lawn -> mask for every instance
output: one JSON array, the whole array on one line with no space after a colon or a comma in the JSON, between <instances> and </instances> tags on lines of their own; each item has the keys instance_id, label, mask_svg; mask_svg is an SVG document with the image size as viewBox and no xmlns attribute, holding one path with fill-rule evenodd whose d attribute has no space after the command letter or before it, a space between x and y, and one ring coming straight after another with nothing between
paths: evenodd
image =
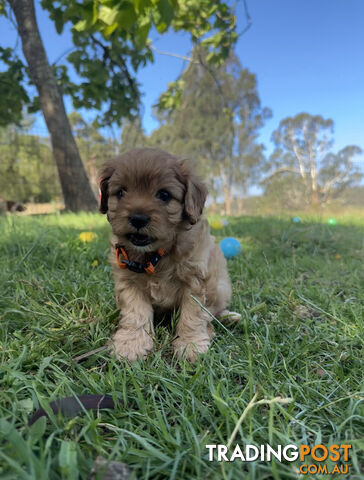
<instances>
[{"instance_id":1,"label":"lawn","mask_svg":"<svg viewBox=\"0 0 364 480\"><path fill-rule=\"evenodd\" d=\"M78 363L73 358L104 345L115 327L118 313L114 304L111 270L107 262L109 228L103 215L8 216L0 218L0 356L0 479L87 479L96 456L127 463L138 479L234 479L362 478L364 437L363 404L363 258L364 218L338 217L338 225L328 226L325 220L305 219L295 225L289 218L259 217L232 218L226 228L212 232L218 237L233 236L242 241L243 253L228 263L234 290L232 309L242 313L242 322L223 326L214 321L217 335L209 351L194 366L174 360L170 343L174 333L165 325L157 326L155 354L133 365L112 359L106 351L97 352ZM206 444L227 444L230 438L232 445L351 444L349 475L298 475L299 462L209 462ZM26 423L34 411L56 398L91 393L107 393L124 402L117 409L83 413L75 418L53 417L46 422L44 418L29 428ZM270 400L277 396L287 402L261 403L245 412L250 400ZM98 237L85 244L78 239L82 231L93 231ZM244 411L244 416L234 438L234 429Z\"/></svg>"}]
</instances>

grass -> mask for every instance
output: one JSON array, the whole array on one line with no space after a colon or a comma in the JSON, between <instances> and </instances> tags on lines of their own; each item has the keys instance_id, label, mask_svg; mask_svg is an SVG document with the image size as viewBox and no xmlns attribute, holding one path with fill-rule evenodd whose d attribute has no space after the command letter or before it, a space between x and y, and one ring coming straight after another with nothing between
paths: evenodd
<instances>
[{"instance_id":1,"label":"grass","mask_svg":"<svg viewBox=\"0 0 364 480\"><path fill-rule=\"evenodd\" d=\"M126 462L138 479L297 479L300 462L209 462L206 444L272 444L350 444L350 473L336 478L362 479L364 437L363 410L363 280L362 275L364 218L338 218L338 225L331 227L312 218L295 225L287 218L244 217L231 219L228 227L214 232L218 238L235 235L243 244L243 254L228 263L234 290L232 309L242 312L242 321L226 328L216 324L217 336L208 353L193 366L174 360L170 344L173 333L163 325L156 330L156 353L146 360L130 365L125 361L115 362L104 350L77 364L72 358L105 345L114 328L118 313L114 304L112 279L108 262L108 226L103 216L66 214L31 217L7 217L0 219L0 335L0 479L87 479L96 456ZM114 411L87 412L72 419L52 417L50 421L40 420L29 429L27 422L33 412L55 398L88 393L108 393L124 402ZM90 243L81 243L77 236L83 231L94 231L98 237ZM290 403L266 402L276 397L293 399ZM335 478L322 475L301 478ZM253 398L259 403L246 409Z\"/></svg>"}]
</instances>

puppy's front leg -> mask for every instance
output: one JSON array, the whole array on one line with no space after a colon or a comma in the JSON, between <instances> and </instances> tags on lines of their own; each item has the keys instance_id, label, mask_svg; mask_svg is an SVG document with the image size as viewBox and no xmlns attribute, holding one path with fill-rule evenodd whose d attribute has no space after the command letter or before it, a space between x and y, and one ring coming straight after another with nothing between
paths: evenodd
<instances>
[{"instance_id":1,"label":"puppy's front leg","mask_svg":"<svg viewBox=\"0 0 364 480\"><path fill-rule=\"evenodd\" d=\"M126 358L132 361L146 356L148 352L152 350L153 346L153 310L152 306L148 300L142 293L129 284L127 289L116 289L116 300L120 310L120 320L117 330L112 337L112 346L117 356Z\"/></svg>"},{"instance_id":2,"label":"puppy's front leg","mask_svg":"<svg viewBox=\"0 0 364 480\"><path fill-rule=\"evenodd\" d=\"M210 338L208 328L210 317L191 297L189 292L184 295L182 303L180 316L176 330L176 334L177 338L174 342L174 349L179 358L185 358L192 362L196 361L198 353L205 353L208 349L210 342Z\"/></svg>"}]
</instances>

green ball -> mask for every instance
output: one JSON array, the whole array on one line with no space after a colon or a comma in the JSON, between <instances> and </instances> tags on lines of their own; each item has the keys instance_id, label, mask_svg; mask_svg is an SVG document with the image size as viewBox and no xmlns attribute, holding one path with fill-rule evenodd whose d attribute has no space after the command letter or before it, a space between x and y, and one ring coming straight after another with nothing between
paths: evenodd
<instances>
[{"instance_id":1,"label":"green ball","mask_svg":"<svg viewBox=\"0 0 364 480\"><path fill-rule=\"evenodd\" d=\"M337 220L334 218L329 218L327 222L329 226L330 225L332 226L337 224Z\"/></svg>"}]
</instances>

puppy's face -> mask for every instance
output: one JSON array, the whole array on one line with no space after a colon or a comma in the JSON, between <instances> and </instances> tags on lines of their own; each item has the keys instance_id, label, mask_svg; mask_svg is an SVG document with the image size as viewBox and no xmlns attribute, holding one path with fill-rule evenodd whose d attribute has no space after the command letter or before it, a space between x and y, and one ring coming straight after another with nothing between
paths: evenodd
<instances>
[{"instance_id":1,"label":"puppy's face","mask_svg":"<svg viewBox=\"0 0 364 480\"><path fill-rule=\"evenodd\" d=\"M107 214L113 233L127 250L136 250L140 252L155 251L162 247L167 249L175 242L176 236L182 225L196 224L202 212L206 197L207 191L205 187L189 170L183 161L163 151L154 149L138 149L129 152L107 163L101 171L100 180L101 199L100 206L100 211Z\"/></svg>"}]
</instances>

